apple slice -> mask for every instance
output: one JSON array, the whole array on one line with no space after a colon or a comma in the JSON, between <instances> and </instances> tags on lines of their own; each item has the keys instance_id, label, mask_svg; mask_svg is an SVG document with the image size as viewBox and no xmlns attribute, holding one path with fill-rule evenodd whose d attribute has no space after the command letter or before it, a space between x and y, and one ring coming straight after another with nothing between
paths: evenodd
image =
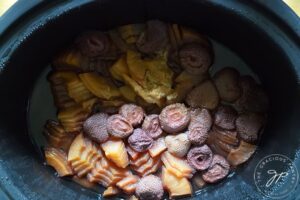
<instances>
[{"instance_id":1,"label":"apple slice","mask_svg":"<svg viewBox=\"0 0 300 200\"><path fill-rule=\"evenodd\" d=\"M83 169L78 171L77 174L78 177L82 177L88 174L93 168L92 166L88 166Z\"/></svg>"},{"instance_id":2,"label":"apple slice","mask_svg":"<svg viewBox=\"0 0 300 200\"><path fill-rule=\"evenodd\" d=\"M85 145L85 141L83 135L84 134L80 134L76 136L76 137L72 143L69 150L68 157L68 162L80 161L80 157L83 151L84 150L86 149Z\"/></svg>"},{"instance_id":3,"label":"apple slice","mask_svg":"<svg viewBox=\"0 0 300 200\"><path fill-rule=\"evenodd\" d=\"M162 155L161 159L163 163L166 168L167 171L177 176L178 177L184 177L184 175L177 169L172 166L164 155L163 157Z\"/></svg>"},{"instance_id":4,"label":"apple slice","mask_svg":"<svg viewBox=\"0 0 300 200\"><path fill-rule=\"evenodd\" d=\"M113 186L109 186L103 193L103 197L108 198L106 197L111 197L116 195L120 193L118 192L120 192L118 188Z\"/></svg>"},{"instance_id":5,"label":"apple slice","mask_svg":"<svg viewBox=\"0 0 300 200\"><path fill-rule=\"evenodd\" d=\"M67 82L67 88L69 96L75 100L75 102L80 103L84 101L88 100L94 97L94 96L85 86L79 79L76 80L71 82Z\"/></svg>"},{"instance_id":6,"label":"apple slice","mask_svg":"<svg viewBox=\"0 0 300 200\"><path fill-rule=\"evenodd\" d=\"M182 173L183 177L191 178L193 174L195 171L187 162L187 161L181 158L179 158L166 151L166 152L163 153L162 157L166 158L171 166L174 168L175 168Z\"/></svg>"},{"instance_id":7,"label":"apple slice","mask_svg":"<svg viewBox=\"0 0 300 200\"><path fill-rule=\"evenodd\" d=\"M137 183L139 179L139 177L134 175L129 175L131 176L128 176L123 179L116 184L119 188L122 188L129 185Z\"/></svg>"},{"instance_id":8,"label":"apple slice","mask_svg":"<svg viewBox=\"0 0 300 200\"><path fill-rule=\"evenodd\" d=\"M126 194L133 194L135 192L137 183L133 184L131 184L124 187L123 190Z\"/></svg>"},{"instance_id":9,"label":"apple slice","mask_svg":"<svg viewBox=\"0 0 300 200\"><path fill-rule=\"evenodd\" d=\"M86 112L91 113L92 113L92 110L95 106L96 105L100 103L99 99L97 98L93 98L86 100L82 102L81 101L81 105Z\"/></svg>"},{"instance_id":10,"label":"apple slice","mask_svg":"<svg viewBox=\"0 0 300 200\"><path fill-rule=\"evenodd\" d=\"M110 183L110 181L107 181L103 179L94 177L90 172L88 175L87 173L87 177L88 181L94 183L98 183L105 187L109 187Z\"/></svg>"},{"instance_id":11,"label":"apple slice","mask_svg":"<svg viewBox=\"0 0 300 200\"><path fill-rule=\"evenodd\" d=\"M169 194L170 198L174 198L186 196L191 196L192 192L192 188L191 184L188 180L187 178L179 178L171 173L164 167L162 167L162 179L163 185L169 192Z\"/></svg>"},{"instance_id":12,"label":"apple slice","mask_svg":"<svg viewBox=\"0 0 300 200\"><path fill-rule=\"evenodd\" d=\"M45 148L45 155L46 161L48 165L53 167L57 172L60 177L65 176L72 175L73 173L73 172L70 166L67 161L67 156L65 152L59 149L58 149L51 147L47 147L49 148Z\"/></svg>"},{"instance_id":13,"label":"apple slice","mask_svg":"<svg viewBox=\"0 0 300 200\"><path fill-rule=\"evenodd\" d=\"M101 144L102 149L103 149L105 154L107 158L114 162L118 167L125 168L128 166L129 162L128 156L127 153L124 142L121 140L109 140L106 142Z\"/></svg>"},{"instance_id":14,"label":"apple slice","mask_svg":"<svg viewBox=\"0 0 300 200\"><path fill-rule=\"evenodd\" d=\"M145 163L151 158L149 154L150 153L142 153L140 157L133 161L131 161L131 165L136 166L134 167L138 167Z\"/></svg>"},{"instance_id":15,"label":"apple slice","mask_svg":"<svg viewBox=\"0 0 300 200\"><path fill-rule=\"evenodd\" d=\"M95 166L92 170L87 176L89 180L90 181L97 182L101 183L99 184L105 183L104 187L112 184L112 180L113 176L111 172L102 167L100 161L98 161L95 165Z\"/></svg>"},{"instance_id":16,"label":"apple slice","mask_svg":"<svg viewBox=\"0 0 300 200\"><path fill-rule=\"evenodd\" d=\"M126 146L127 153L128 153L131 159L132 160L136 160L140 155L140 153L134 150L128 145L129 146Z\"/></svg>"},{"instance_id":17,"label":"apple slice","mask_svg":"<svg viewBox=\"0 0 300 200\"><path fill-rule=\"evenodd\" d=\"M135 102L137 94L135 92L130 86L126 85L119 88L119 89L123 97L130 102Z\"/></svg>"},{"instance_id":18,"label":"apple slice","mask_svg":"<svg viewBox=\"0 0 300 200\"><path fill-rule=\"evenodd\" d=\"M69 48L71 49L68 49L59 54L54 60L53 65L56 70L73 70L77 71L80 70L82 63L88 58L83 57L79 50L73 48Z\"/></svg>"},{"instance_id":19,"label":"apple slice","mask_svg":"<svg viewBox=\"0 0 300 200\"><path fill-rule=\"evenodd\" d=\"M51 146L56 148L60 148L67 152L68 151L71 144L75 137L75 135L66 132L61 124L56 121L52 120L47 120L47 121L44 127L44 131L43 132L50 147Z\"/></svg>"},{"instance_id":20,"label":"apple slice","mask_svg":"<svg viewBox=\"0 0 300 200\"><path fill-rule=\"evenodd\" d=\"M160 158L158 159L154 159L154 163L152 167L144 172L142 176L144 176L155 173L161 166L161 162Z\"/></svg>"},{"instance_id":21,"label":"apple slice","mask_svg":"<svg viewBox=\"0 0 300 200\"><path fill-rule=\"evenodd\" d=\"M117 60L110 68L110 72L113 78L120 81L124 81L123 76L125 74L129 74L128 65L127 67L126 58L127 57L123 56Z\"/></svg>"},{"instance_id":22,"label":"apple slice","mask_svg":"<svg viewBox=\"0 0 300 200\"><path fill-rule=\"evenodd\" d=\"M70 107L59 110L58 114L58 118L63 127L64 127L65 131L70 132L72 132L81 131L83 122L85 121L89 114L89 113L84 110L80 105L76 105L71 107Z\"/></svg>"},{"instance_id":23,"label":"apple slice","mask_svg":"<svg viewBox=\"0 0 300 200\"><path fill-rule=\"evenodd\" d=\"M123 190L123 191L127 193L131 193L135 191L136 184L139 180L139 177L134 175L129 175L131 176L128 176L124 178L118 182L117 181L116 186Z\"/></svg>"},{"instance_id":24,"label":"apple slice","mask_svg":"<svg viewBox=\"0 0 300 200\"><path fill-rule=\"evenodd\" d=\"M101 76L96 73L82 73L84 74L80 74L79 76L86 88L88 88L89 91L99 98L109 100L113 98L119 97L122 95L121 94L116 86L112 84L109 80Z\"/></svg>"},{"instance_id":25,"label":"apple slice","mask_svg":"<svg viewBox=\"0 0 300 200\"><path fill-rule=\"evenodd\" d=\"M154 164L154 160L151 158L149 158L147 162L142 165L138 167L134 167L133 169L140 175L142 176L145 172L151 168L152 168L152 167Z\"/></svg>"},{"instance_id":26,"label":"apple slice","mask_svg":"<svg viewBox=\"0 0 300 200\"><path fill-rule=\"evenodd\" d=\"M139 200L135 195L131 195L133 196L129 196L131 197L127 200Z\"/></svg>"},{"instance_id":27,"label":"apple slice","mask_svg":"<svg viewBox=\"0 0 300 200\"><path fill-rule=\"evenodd\" d=\"M162 138L158 138L153 144L149 150L148 150L151 156L151 157L155 157L157 156L167 149L166 144L165 146L165 141L164 137L160 137Z\"/></svg>"}]
</instances>

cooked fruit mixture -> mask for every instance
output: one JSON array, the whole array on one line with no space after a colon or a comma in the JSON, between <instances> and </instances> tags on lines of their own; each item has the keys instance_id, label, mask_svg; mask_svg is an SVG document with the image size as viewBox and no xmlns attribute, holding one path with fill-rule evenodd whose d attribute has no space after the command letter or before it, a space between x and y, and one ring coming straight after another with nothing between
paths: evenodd
<instances>
[{"instance_id":1,"label":"cooked fruit mixture","mask_svg":"<svg viewBox=\"0 0 300 200\"><path fill-rule=\"evenodd\" d=\"M45 152L46 163L53 167L61 178L67 176L84 187L91 188L100 185L106 188L103 193L104 198L127 194L129 199L158 200L168 193L170 199L192 195L194 190L198 190L209 184L215 184L223 179L239 165L245 163L254 153L264 126L269 102L265 93L258 83L250 76L240 75L239 71L231 67L225 67L210 77L209 71L214 61L214 51L208 38L188 28L175 24L168 24L154 19L143 24L134 24L122 26L108 32L92 31L84 33L77 38L73 45L61 52L53 61L53 69L48 76L57 110L57 120L48 120L45 125L44 134L48 142Z\"/></svg>"}]
</instances>

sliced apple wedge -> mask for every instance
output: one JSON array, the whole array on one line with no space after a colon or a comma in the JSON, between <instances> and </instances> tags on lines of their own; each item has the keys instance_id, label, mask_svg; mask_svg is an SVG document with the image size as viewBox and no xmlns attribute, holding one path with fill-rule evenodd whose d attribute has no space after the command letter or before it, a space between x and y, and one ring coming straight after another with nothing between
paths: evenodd
<instances>
[{"instance_id":1,"label":"sliced apple wedge","mask_svg":"<svg viewBox=\"0 0 300 200\"><path fill-rule=\"evenodd\" d=\"M83 83L88 89L89 91L99 98L109 100L113 98L119 97L122 95L121 94L116 86L112 84L109 80L103 77L102 77L96 73L82 73L84 74L80 74L79 76Z\"/></svg>"},{"instance_id":2,"label":"sliced apple wedge","mask_svg":"<svg viewBox=\"0 0 300 200\"><path fill-rule=\"evenodd\" d=\"M81 101L81 105L86 112L91 113L92 113L92 111L95 106L96 105L100 103L99 99L97 98L93 98L86 100L82 102Z\"/></svg>"},{"instance_id":3,"label":"sliced apple wedge","mask_svg":"<svg viewBox=\"0 0 300 200\"><path fill-rule=\"evenodd\" d=\"M154 163L152 167L144 172L142 176L144 176L155 173L156 171L157 173L157 171L161 166L161 161L159 157L158 159L154 159Z\"/></svg>"},{"instance_id":4,"label":"sliced apple wedge","mask_svg":"<svg viewBox=\"0 0 300 200\"><path fill-rule=\"evenodd\" d=\"M162 156L161 159L163 163L166 168L166 170L170 173L171 173L176 176L182 178L180 177L184 177L184 176L181 171L180 171L172 166L166 158L167 157Z\"/></svg>"},{"instance_id":5,"label":"sliced apple wedge","mask_svg":"<svg viewBox=\"0 0 300 200\"><path fill-rule=\"evenodd\" d=\"M174 168L181 172L183 177L191 178L193 174L195 171L187 162L187 161L181 158L179 158L166 151L162 154L162 158L165 157L163 158L167 159L169 164Z\"/></svg>"},{"instance_id":6,"label":"sliced apple wedge","mask_svg":"<svg viewBox=\"0 0 300 200\"><path fill-rule=\"evenodd\" d=\"M80 105L77 105L70 107L59 110L58 114L58 118L60 122L64 128L66 132L74 132L81 131L83 122L85 121L89 114L89 113L84 110Z\"/></svg>"},{"instance_id":7,"label":"sliced apple wedge","mask_svg":"<svg viewBox=\"0 0 300 200\"><path fill-rule=\"evenodd\" d=\"M80 134L76 136L76 137L72 143L69 150L68 157L68 162L70 162L79 161L82 153L86 148L85 145L85 141L83 135L84 134Z\"/></svg>"},{"instance_id":8,"label":"sliced apple wedge","mask_svg":"<svg viewBox=\"0 0 300 200\"><path fill-rule=\"evenodd\" d=\"M53 167L57 172L59 176L66 176L74 174L70 166L67 161L67 154L63 151L59 149L51 147L47 147L49 148L45 148L45 155L46 161L48 165Z\"/></svg>"},{"instance_id":9,"label":"sliced apple wedge","mask_svg":"<svg viewBox=\"0 0 300 200\"><path fill-rule=\"evenodd\" d=\"M139 200L135 195L131 195L133 196L129 196L131 197L127 200Z\"/></svg>"},{"instance_id":10,"label":"sliced apple wedge","mask_svg":"<svg viewBox=\"0 0 300 200\"><path fill-rule=\"evenodd\" d=\"M131 160L136 160L139 156L140 158L140 153L134 150L128 145L127 147L126 145L126 149L129 156Z\"/></svg>"},{"instance_id":11,"label":"sliced apple wedge","mask_svg":"<svg viewBox=\"0 0 300 200\"><path fill-rule=\"evenodd\" d=\"M118 182L117 181L116 186L123 190L125 193L130 194L134 192L135 190L136 184L139 180L139 177L134 175L129 175L131 176L128 176L124 178Z\"/></svg>"},{"instance_id":12,"label":"sliced apple wedge","mask_svg":"<svg viewBox=\"0 0 300 200\"><path fill-rule=\"evenodd\" d=\"M120 81L124 81L123 76L125 74L129 74L128 66L127 65L126 58L127 57L123 56L113 64L110 69L110 72L113 78Z\"/></svg>"},{"instance_id":13,"label":"sliced apple wedge","mask_svg":"<svg viewBox=\"0 0 300 200\"><path fill-rule=\"evenodd\" d=\"M102 149L103 149L105 154L108 159L115 163L118 167L125 168L128 166L129 162L128 156L127 153L124 142L121 140L117 140L109 140L106 142L101 144Z\"/></svg>"},{"instance_id":14,"label":"sliced apple wedge","mask_svg":"<svg viewBox=\"0 0 300 200\"><path fill-rule=\"evenodd\" d=\"M114 196L120 193L119 189L117 187L111 186L107 188L103 193L103 197L105 197L105 198Z\"/></svg>"},{"instance_id":15,"label":"sliced apple wedge","mask_svg":"<svg viewBox=\"0 0 300 200\"><path fill-rule=\"evenodd\" d=\"M63 82L70 82L74 81L79 80L79 78L75 72L71 71L56 71L51 73L50 73L48 77L48 80L55 83L59 82L59 80L63 80Z\"/></svg>"},{"instance_id":16,"label":"sliced apple wedge","mask_svg":"<svg viewBox=\"0 0 300 200\"><path fill-rule=\"evenodd\" d=\"M45 125L44 127L44 131L43 132L45 136L49 146L55 147L56 148L60 148L67 152L68 152L70 146L75 137L75 135L73 134L67 133L64 129L61 124L53 120L48 120Z\"/></svg>"},{"instance_id":17,"label":"sliced apple wedge","mask_svg":"<svg viewBox=\"0 0 300 200\"><path fill-rule=\"evenodd\" d=\"M133 169L141 176L148 170L151 169L154 164L154 160L151 158L149 158L147 162L138 167L134 167Z\"/></svg>"},{"instance_id":18,"label":"sliced apple wedge","mask_svg":"<svg viewBox=\"0 0 300 200\"><path fill-rule=\"evenodd\" d=\"M122 190L127 194L133 194L134 193L136 189L136 185L137 183L133 184L132 184L125 186Z\"/></svg>"},{"instance_id":19,"label":"sliced apple wedge","mask_svg":"<svg viewBox=\"0 0 300 200\"><path fill-rule=\"evenodd\" d=\"M69 151L68 160L75 173L80 177L82 177L89 173L91 170L95 168L95 166L96 162L100 160L103 156L103 155L100 149L94 142L87 138L84 138L83 134L79 134L74 140L71 146Z\"/></svg>"},{"instance_id":20,"label":"sliced apple wedge","mask_svg":"<svg viewBox=\"0 0 300 200\"><path fill-rule=\"evenodd\" d=\"M69 82L67 84L67 88L69 96L75 100L75 102L80 103L88 100L93 98L94 96L85 86L79 79L71 82Z\"/></svg>"},{"instance_id":21,"label":"sliced apple wedge","mask_svg":"<svg viewBox=\"0 0 300 200\"><path fill-rule=\"evenodd\" d=\"M169 192L169 193L170 198L176 198L186 196L190 196L192 193L192 188L191 184L188 180L187 178L179 178L171 173L164 167L162 167L162 179L163 185Z\"/></svg>"},{"instance_id":22,"label":"sliced apple wedge","mask_svg":"<svg viewBox=\"0 0 300 200\"><path fill-rule=\"evenodd\" d=\"M134 175L129 175L131 176L128 176L123 179L116 184L118 187L122 188L129 185L137 183L139 179L139 177Z\"/></svg>"},{"instance_id":23,"label":"sliced apple wedge","mask_svg":"<svg viewBox=\"0 0 300 200\"><path fill-rule=\"evenodd\" d=\"M76 71L80 70L82 64L87 61L87 58L83 56L82 55L79 50L69 48L71 49L68 49L59 54L54 60L53 65L56 70L72 70Z\"/></svg>"},{"instance_id":24,"label":"sliced apple wedge","mask_svg":"<svg viewBox=\"0 0 300 200\"><path fill-rule=\"evenodd\" d=\"M135 92L130 86L126 85L119 88L119 89L123 97L127 100L131 102L135 102L136 100L137 94Z\"/></svg>"},{"instance_id":25,"label":"sliced apple wedge","mask_svg":"<svg viewBox=\"0 0 300 200\"><path fill-rule=\"evenodd\" d=\"M135 160L133 162L132 160L130 164L136 167L138 167L145 163L151 158L149 154L149 153L146 152L146 153L141 154L140 157L139 157Z\"/></svg>"},{"instance_id":26,"label":"sliced apple wedge","mask_svg":"<svg viewBox=\"0 0 300 200\"><path fill-rule=\"evenodd\" d=\"M151 156L151 157L155 157L157 156L167 149L166 144L165 146L165 141L164 137L160 137L162 138L158 138L153 144L152 147L148 150Z\"/></svg>"}]
</instances>

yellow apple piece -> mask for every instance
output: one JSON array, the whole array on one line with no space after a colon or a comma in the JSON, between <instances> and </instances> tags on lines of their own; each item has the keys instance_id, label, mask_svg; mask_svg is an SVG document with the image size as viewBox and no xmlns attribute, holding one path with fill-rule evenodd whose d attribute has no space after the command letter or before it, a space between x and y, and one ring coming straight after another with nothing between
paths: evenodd
<instances>
[{"instance_id":1,"label":"yellow apple piece","mask_svg":"<svg viewBox=\"0 0 300 200\"><path fill-rule=\"evenodd\" d=\"M113 78L120 81L124 81L123 76L125 74L129 75L128 67L126 62L126 58L127 57L123 56L120 58L111 66L110 71L111 74Z\"/></svg>"},{"instance_id":2,"label":"yellow apple piece","mask_svg":"<svg viewBox=\"0 0 300 200\"><path fill-rule=\"evenodd\" d=\"M145 163L151 158L149 154L150 153L144 153L140 155L140 157L133 161L132 160L130 164L136 167L138 167Z\"/></svg>"},{"instance_id":3,"label":"yellow apple piece","mask_svg":"<svg viewBox=\"0 0 300 200\"><path fill-rule=\"evenodd\" d=\"M119 88L119 89L123 97L127 100L131 102L135 102L137 94L135 92L130 86L126 85Z\"/></svg>"},{"instance_id":4,"label":"yellow apple piece","mask_svg":"<svg viewBox=\"0 0 300 200\"><path fill-rule=\"evenodd\" d=\"M99 98L109 100L113 98L119 97L122 95L121 94L116 86L111 83L108 79L101 76L96 73L83 73L79 75L79 76L83 83L88 89L89 91Z\"/></svg>"},{"instance_id":5,"label":"yellow apple piece","mask_svg":"<svg viewBox=\"0 0 300 200\"><path fill-rule=\"evenodd\" d=\"M148 150L151 156L151 157L155 157L159 155L168 148L166 147L165 143L165 141L164 137L160 137L162 138L158 138L153 144L149 150Z\"/></svg>"},{"instance_id":6,"label":"yellow apple piece","mask_svg":"<svg viewBox=\"0 0 300 200\"><path fill-rule=\"evenodd\" d=\"M193 174L195 171L187 162L187 161L181 158L179 158L166 151L162 155L162 157L165 157L167 159L171 166L175 168L181 172L184 177L186 177L191 178Z\"/></svg>"},{"instance_id":7,"label":"yellow apple piece","mask_svg":"<svg viewBox=\"0 0 300 200\"><path fill-rule=\"evenodd\" d=\"M168 190L170 198L176 198L186 196L191 196L192 192L192 188L191 184L187 178L180 178L176 176L171 173L164 167L162 167L162 178L163 186Z\"/></svg>"},{"instance_id":8,"label":"yellow apple piece","mask_svg":"<svg viewBox=\"0 0 300 200\"><path fill-rule=\"evenodd\" d=\"M115 163L118 167L125 168L128 166L129 162L128 156L127 153L124 142L121 140L117 140L109 140L104 143L101 144L101 146L107 158Z\"/></svg>"},{"instance_id":9,"label":"yellow apple piece","mask_svg":"<svg viewBox=\"0 0 300 200\"><path fill-rule=\"evenodd\" d=\"M120 193L118 192L120 192L118 188L113 186L109 186L103 193L103 197L108 198L106 197L111 197L116 195Z\"/></svg>"}]
</instances>

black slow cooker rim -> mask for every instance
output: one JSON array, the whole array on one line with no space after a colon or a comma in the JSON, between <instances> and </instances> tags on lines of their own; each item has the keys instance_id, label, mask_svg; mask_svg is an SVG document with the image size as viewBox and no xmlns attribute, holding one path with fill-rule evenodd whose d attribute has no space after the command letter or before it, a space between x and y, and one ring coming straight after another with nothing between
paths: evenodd
<instances>
[{"instance_id":1,"label":"black slow cooker rim","mask_svg":"<svg viewBox=\"0 0 300 200\"><path fill-rule=\"evenodd\" d=\"M32 0L30 1L18 1L1 17L0 24L0 46L4 47L3 46L7 40L3 40L8 36L10 32L17 28L25 19L34 15L38 12L46 10L50 8L59 4L64 4L68 3L73 7L95 1L93 0L82 1L74 0L70 3L70 2L58 0L54 1L48 1ZM300 19L291 8L286 5L283 1L280 0L274 1L254 0L252 1L244 1L243 4L246 4L262 13L266 17L275 22L294 41L300 45ZM230 4L239 2L236 0L228 0L225 4ZM209 3L216 3L223 4L225 3L219 0L213 0ZM108 0L96 0L99 1L99 4ZM143 0L146 5L148 0ZM169 0L165 0L166 4Z\"/></svg>"}]
</instances>

